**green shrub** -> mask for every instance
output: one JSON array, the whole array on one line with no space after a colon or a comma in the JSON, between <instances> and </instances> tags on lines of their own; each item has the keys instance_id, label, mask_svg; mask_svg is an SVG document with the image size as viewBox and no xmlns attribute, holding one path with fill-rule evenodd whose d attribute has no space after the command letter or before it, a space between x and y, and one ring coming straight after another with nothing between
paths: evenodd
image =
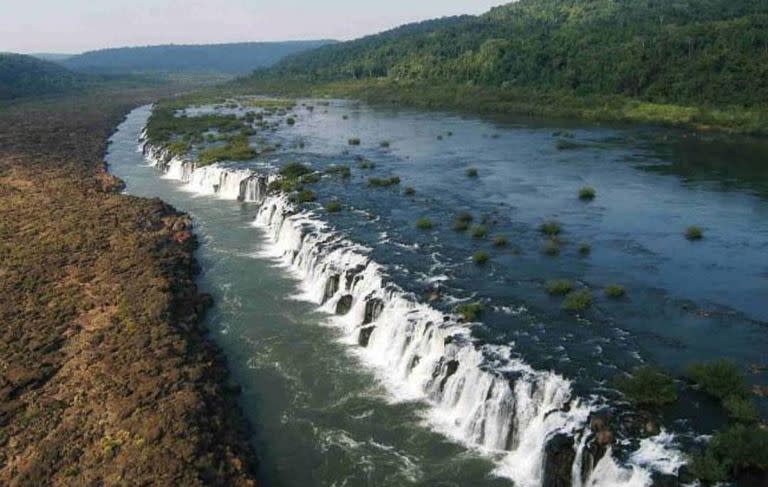
<instances>
[{"instance_id":1,"label":"green shrub","mask_svg":"<svg viewBox=\"0 0 768 487\"><path fill-rule=\"evenodd\" d=\"M314 173L309 173L305 175L300 178L300 181L305 184L313 184L318 182L322 179L319 173L313 172Z\"/></svg>"},{"instance_id":2,"label":"green shrub","mask_svg":"<svg viewBox=\"0 0 768 487\"><path fill-rule=\"evenodd\" d=\"M591 245L588 243L581 243L578 250L580 255L583 256L587 256L591 254L591 249L592 251Z\"/></svg>"},{"instance_id":3,"label":"green shrub","mask_svg":"<svg viewBox=\"0 0 768 487\"><path fill-rule=\"evenodd\" d=\"M331 200L331 201L326 202L324 206L325 211L329 213L337 213L341 211L342 209L342 205L339 201L335 200Z\"/></svg>"},{"instance_id":4,"label":"green shrub","mask_svg":"<svg viewBox=\"0 0 768 487\"><path fill-rule=\"evenodd\" d=\"M209 165L217 162L228 161L243 161L252 159L257 156L257 152L251 147L247 136L241 134L230 138L228 142L223 147L213 147L206 149L199 154L198 159L198 164L202 166Z\"/></svg>"},{"instance_id":5,"label":"green shrub","mask_svg":"<svg viewBox=\"0 0 768 487\"><path fill-rule=\"evenodd\" d=\"M466 170L466 175L471 178L475 178L478 177L478 171L476 168L472 167L471 167Z\"/></svg>"},{"instance_id":6,"label":"green shrub","mask_svg":"<svg viewBox=\"0 0 768 487\"><path fill-rule=\"evenodd\" d=\"M619 389L627 398L631 402L641 406L645 406L660 407L675 402L678 397L674 380L662 371L652 367L641 367L635 369L630 376L624 376L617 378L616 382Z\"/></svg>"},{"instance_id":7,"label":"green shrub","mask_svg":"<svg viewBox=\"0 0 768 487\"><path fill-rule=\"evenodd\" d=\"M475 226L474 226L471 233L473 238L480 239L485 238L487 234L487 229L485 225L477 225Z\"/></svg>"},{"instance_id":8,"label":"green shrub","mask_svg":"<svg viewBox=\"0 0 768 487\"><path fill-rule=\"evenodd\" d=\"M572 281L566 279L548 280L545 286L548 294L555 296L564 296L568 294L573 291L574 285Z\"/></svg>"},{"instance_id":9,"label":"green shrub","mask_svg":"<svg viewBox=\"0 0 768 487\"><path fill-rule=\"evenodd\" d=\"M460 304L455 308L455 312L463 317L465 320L470 322L475 321L481 316L485 309L484 304L478 301L477 302Z\"/></svg>"},{"instance_id":10,"label":"green shrub","mask_svg":"<svg viewBox=\"0 0 768 487\"><path fill-rule=\"evenodd\" d=\"M734 362L726 359L722 359L707 363L698 363L690 365L687 369L687 375L702 388L703 391L717 398L722 399L731 396L745 397L748 393L748 389L745 377L739 366Z\"/></svg>"},{"instance_id":11,"label":"green shrub","mask_svg":"<svg viewBox=\"0 0 768 487\"><path fill-rule=\"evenodd\" d=\"M493 238L493 245L497 247L504 247L508 245L508 240L506 236L500 235L498 235Z\"/></svg>"},{"instance_id":12,"label":"green shrub","mask_svg":"<svg viewBox=\"0 0 768 487\"><path fill-rule=\"evenodd\" d=\"M369 178L368 182L369 186L374 187L387 187L397 185L401 182L399 176L393 176L389 178L376 178L378 177Z\"/></svg>"},{"instance_id":13,"label":"green shrub","mask_svg":"<svg viewBox=\"0 0 768 487\"><path fill-rule=\"evenodd\" d=\"M383 148L389 148L390 146L390 142L388 141L383 141L380 143L380 147Z\"/></svg>"},{"instance_id":14,"label":"green shrub","mask_svg":"<svg viewBox=\"0 0 768 487\"><path fill-rule=\"evenodd\" d=\"M691 473L701 480L712 484L728 480L729 475L747 469L768 470L768 431L760 428L738 424L714 435L705 451L701 454L695 455L690 465Z\"/></svg>"},{"instance_id":15,"label":"green shrub","mask_svg":"<svg viewBox=\"0 0 768 487\"><path fill-rule=\"evenodd\" d=\"M412 196L415 195L416 192L414 188L410 186L409 186L404 189L404 195L408 196Z\"/></svg>"},{"instance_id":16,"label":"green shrub","mask_svg":"<svg viewBox=\"0 0 768 487\"><path fill-rule=\"evenodd\" d=\"M583 200L584 201L590 201L595 199L596 195L596 191L594 188L590 187L582 187L579 191L579 199Z\"/></svg>"},{"instance_id":17,"label":"green shrub","mask_svg":"<svg viewBox=\"0 0 768 487\"><path fill-rule=\"evenodd\" d=\"M354 146L358 146L361 145L361 140L362 139L354 137L356 138L352 138L348 139L348 145Z\"/></svg>"},{"instance_id":18,"label":"green shrub","mask_svg":"<svg viewBox=\"0 0 768 487\"><path fill-rule=\"evenodd\" d=\"M582 290L578 291L574 291L566 295L566 296L561 306L563 310L572 311L583 311L591 307L592 303L592 293L588 290Z\"/></svg>"},{"instance_id":19,"label":"green shrub","mask_svg":"<svg viewBox=\"0 0 768 487\"><path fill-rule=\"evenodd\" d=\"M487 263L490 259L490 258L489 254L484 251L481 250L474 253L473 258L474 263L480 265Z\"/></svg>"},{"instance_id":20,"label":"green shrub","mask_svg":"<svg viewBox=\"0 0 768 487\"><path fill-rule=\"evenodd\" d=\"M428 218L425 217L419 218L416 223L416 227L421 230L432 230L435 226L433 222Z\"/></svg>"},{"instance_id":21,"label":"green shrub","mask_svg":"<svg viewBox=\"0 0 768 487\"><path fill-rule=\"evenodd\" d=\"M470 213L466 212L460 212L455 218L452 227L454 231L462 232L466 231L469 227L473 219L473 217Z\"/></svg>"},{"instance_id":22,"label":"green shrub","mask_svg":"<svg viewBox=\"0 0 768 487\"><path fill-rule=\"evenodd\" d=\"M542 251L545 255L552 256L556 256L560 254L561 249L561 245L559 240L553 238L548 240L543 247Z\"/></svg>"},{"instance_id":23,"label":"green shrub","mask_svg":"<svg viewBox=\"0 0 768 487\"><path fill-rule=\"evenodd\" d=\"M297 179L303 176L312 172L310 168L300 163L289 163L280 169L279 173L283 178L290 179Z\"/></svg>"},{"instance_id":24,"label":"green shrub","mask_svg":"<svg viewBox=\"0 0 768 487\"><path fill-rule=\"evenodd\" d=\"M759 421L759 413L755 404L751 398L734 395L730 395L723 400L723 405L729 416L735 420L744 423L753 423Z\"/></svg>"},{"instance_id":25,"label":"green shrub","mask_svg":"<svg viewBox=\"0 0 768 487\"><path fill-rule=\"evenodd\" d=\"M541 224L539 228L541 232L546 235L552 237L558 236L562 231L561 225L558 221L552 220L551 221L547 221Z\"/></svg>"},{"instance_id":26,"label":"green shrub","mask_svg":"<svg viewBox=\"0 0 768 487\"><path fill-rule=\"evenodd\" d=\"M317 198L315 192L311 190L303 190L298 193L297 199L299 203L303 203L312 202L316 200Z\"/></svg>"},{"instance_id":27,"label":"green shrub","mask_svg":"<svg viewBox=\"0 0 768 487\"><path fill-rule=\"evenodd\" d=\"M693 241L699 240L703 239L703 231L700 227L696 226L691 226L686 229L685 236L688 240Z\"/></svg>"},{"instance_id":28,"label":"green shrub","mask_svg":"<svg viewBox=\"0 0 768 487\"><path fill-rule=\"evenodd\" d=\"M728 467L721 459L717 458L713 452L709 448L704 452L693 456L689 466L691 472L696 478L709 484L714 484L726 481L729 474Z\"/></svg>"},{"instance_id":29,"label":"green shrub","mask_svg":"<svg viewBox=\"0 0 768 487\"><path fill-rule=\"evenodd\" d=\"M296 121L293 117L288 117L286 120L287 125L291 126L295 125Z\"/></svg>"},{"instance_id":30,"label":"green shrub","mask_svg":"<svg viewBox=\"0 0 768 487\"><path fill-rule=\"evenodd\" d=\"M626 292L624 287L620 285L616 284L610 284L605 287L604 291L606 295L611 298L615 298L616 299L625 296Z\"/></svg>"}]
</instances>

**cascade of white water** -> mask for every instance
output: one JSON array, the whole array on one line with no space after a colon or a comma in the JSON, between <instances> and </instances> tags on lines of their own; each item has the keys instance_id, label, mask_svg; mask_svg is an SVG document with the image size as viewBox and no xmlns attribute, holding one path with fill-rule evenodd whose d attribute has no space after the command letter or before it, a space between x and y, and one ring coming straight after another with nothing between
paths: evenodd
<instances>
[{"instance_id":1,"label":"cascade of white water","mask_svg":"<svg viewBox=\"0 0 768 487\"><path fill-rule=\"evenodd\" d=\"M272 243L267 255L279 259L299 277L303 297L319 304L327 311L338 314L334 321L345 331L347 341L359 344L361 357L379 372L394 394L427 400L432 406L428 419L432 426L449 436L473 446L496 452L506 452L497 473L511 478L520 486L542 486L546 444L557 434L575 435L584 430L592 408L573 397L570 381L552 372L538 371L511 356L508 347L488 346L478 347L469 337L469 330L455 319L417 301L394 285L385 283L382 268L367 256L367 249L340 238L309 212L297 212L284 196L268 196L261 207L254 224L266 230ZM612 458L602 458L587 480L587 485L639 486L650 484L650 473L636 465L622 467ZM588 433L583 433L573 467L573 486L581 486L581 460Z\"/></svg>"},{"instance_id":2,"label":"cascade of white water","mask_svg":"<svg viewBox=\"0 0 768 487\"><path fill-rule=\"evenodd\" d=\"M368 249L341 238L311 213L298 211L284 195L266 195L267 179L252 171L215 165L198 168L192 162L170 156L167 150L145 144L142 149L147 160L171 178L186 182L189 191L261 203L254 225L265 230L272 241L264 254L279 260L299 278L302 297L317 304L335 316L334 321L344 332L346 341L360 346L355 349L363 361L376 370L392 393L402 398L426 400L431 406L427 419L434 428L446 435L473 447L503 455L496 473L513 479L520 487L539 487L544 481L545 450L549 441L561 434L580 437L571 469L573 487L582 487L582 462L589 433L585 430L592 408L572 395L571 382L553 372L535 370L512 355L508 346L479 346L471 340L469 328L458 320L418 301L395 285L386 282L384 269L368 257ZM608 452L589 473L584 485L626 487L650 486L655 450L647 446L643 462L621 467ZM674 471L683 463L677 455L666 456L673 459L665 470Z\"/></svg>"}]
</instances>

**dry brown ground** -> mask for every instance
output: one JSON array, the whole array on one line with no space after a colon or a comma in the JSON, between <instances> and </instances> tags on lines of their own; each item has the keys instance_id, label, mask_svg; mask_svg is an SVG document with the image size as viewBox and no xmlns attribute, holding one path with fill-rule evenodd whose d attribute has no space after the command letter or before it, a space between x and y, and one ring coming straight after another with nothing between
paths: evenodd
<instances>
[{"instance_id":1,"label":"dry brown ground","mask_svg":"<svg viewBox=\"0 0 768 487\"><path fill-rule=\"evenodd\" d=\"M157 89L80 95L0 108L0 485L25 486L64 485L255 485L255 458L247 440L247 430L237 406L236 388L229 384L224 359L197 324L208 302L195 288L194 236L187 217L160 201L118 195L119 182L105 172L102 162L106 139L129 108L157 96Z\"/></svg>"}]
</instances>

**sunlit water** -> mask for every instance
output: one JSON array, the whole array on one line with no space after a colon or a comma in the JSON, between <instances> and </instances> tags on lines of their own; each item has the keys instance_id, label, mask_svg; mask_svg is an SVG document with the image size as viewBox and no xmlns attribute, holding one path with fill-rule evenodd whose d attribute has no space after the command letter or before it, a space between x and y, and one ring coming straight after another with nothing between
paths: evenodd
<instances>
[{"instance_id":1,"label":"sunlit water","mask_svg":"<svg viewBox=\"0 0 768 487\"><path fill-rule=\"evenodd\" d=\"M745 365L765 362L768 279L768 210L765 173L749 162L768 152L759 143L734 145L726 151L720 141L690 140L680 133L657 130L567 127L578 147L558 151L556 132L563 124L479 120L444 114L367 107L341 102L310 111L297 106L298 124L265 135L271 142L280 141L283 148L268 160L245 166L262 170L294 159L321 169L332 163L350 163L353 178L326 177L314 187L321 203L336 198L346 207L340 214L316 216L353 241L371 247L370 258L386 266L393 282L425 301L439 283L440 298L432 306L447 313L460 300L483 299L489 308L472 334L481 343L512 346L512 353L538 370L553 370L571 380L578 395L615 397L610 380L623 370L651 362L678 373L691 361L730 357ZM160 178L136 150L137 138L149 112L146 107L132 113L113 139L108 161L134 195L157 196L194 215L203 244L198 255L205 271L201 284L218 302L208 321L216 340L228 354L233 373L244 388L243 407L258 429L255 434L267 481L277 485L509 485L493 474L495 455L469 450L432 431L424 402L398 400L356 357L338 329L324 325L328 317L298 298L297 280L264 253L271 243L262 229L253 228L257 205L197 196L174 180ZM708 432L722 421L715 404L699 395L685 394L679 406L665 412L665 426L685 437ZM560 311L560 299L547 296L543 284L551 278L569 278L594 291L594 308L578 316ZM450 230L454 214L465 210L488 221L489 236L506 235L510 244L503 249ZM539 223L552 218L562 222L564 246L559 257L543 256ZM371 189L367 178L399 175L403 183L396 189ZM611 282L627 288L626 299L605 299L600 289ZM704 227L705 240L691 243L682 236L687 225ZM597 200L584 204L576 195L585 184L597 188ZM491 263L479 268L470 259L479 248L490 254ZM428 233L414 228L418 217L430 217L438 226ZM578 243L589 242L593 252L587 257L578 254ZM357 155L375 163L374 169L358 169ZM415 197L402 196L402 186L413 186ZM348 147L348 138L361 137L360 147ZM478 168L478 178L467 178L466 169ZM702 160L702 171L692 170Z\"/></svg>"}]
</instances>

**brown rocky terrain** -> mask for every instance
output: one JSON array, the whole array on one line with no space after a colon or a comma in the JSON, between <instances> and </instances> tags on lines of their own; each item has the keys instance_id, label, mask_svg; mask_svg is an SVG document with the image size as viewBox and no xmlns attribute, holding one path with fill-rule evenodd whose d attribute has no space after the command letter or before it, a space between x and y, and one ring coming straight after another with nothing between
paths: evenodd
<instances>
[{"instance_id":1,"label":"brown rocky terrain","mask_svg":"<svg viewBox=\"0 0 768 487\"><path fill-rule=\"evenodd\" d=\"M24 103L0 108L0 485L18 486L177 485L256 485L254 454L248 442L248 430L238 408L237 389L229 380L223 356L205 337L199 321L210 299L198 292L194 279L197 269L193 254L196 243L189 218L160 201L119 195L120 181L108 174L102 162L108 136L129 108L156 98L159 89L111 91Z\"/></svg>"}]
</instances>

